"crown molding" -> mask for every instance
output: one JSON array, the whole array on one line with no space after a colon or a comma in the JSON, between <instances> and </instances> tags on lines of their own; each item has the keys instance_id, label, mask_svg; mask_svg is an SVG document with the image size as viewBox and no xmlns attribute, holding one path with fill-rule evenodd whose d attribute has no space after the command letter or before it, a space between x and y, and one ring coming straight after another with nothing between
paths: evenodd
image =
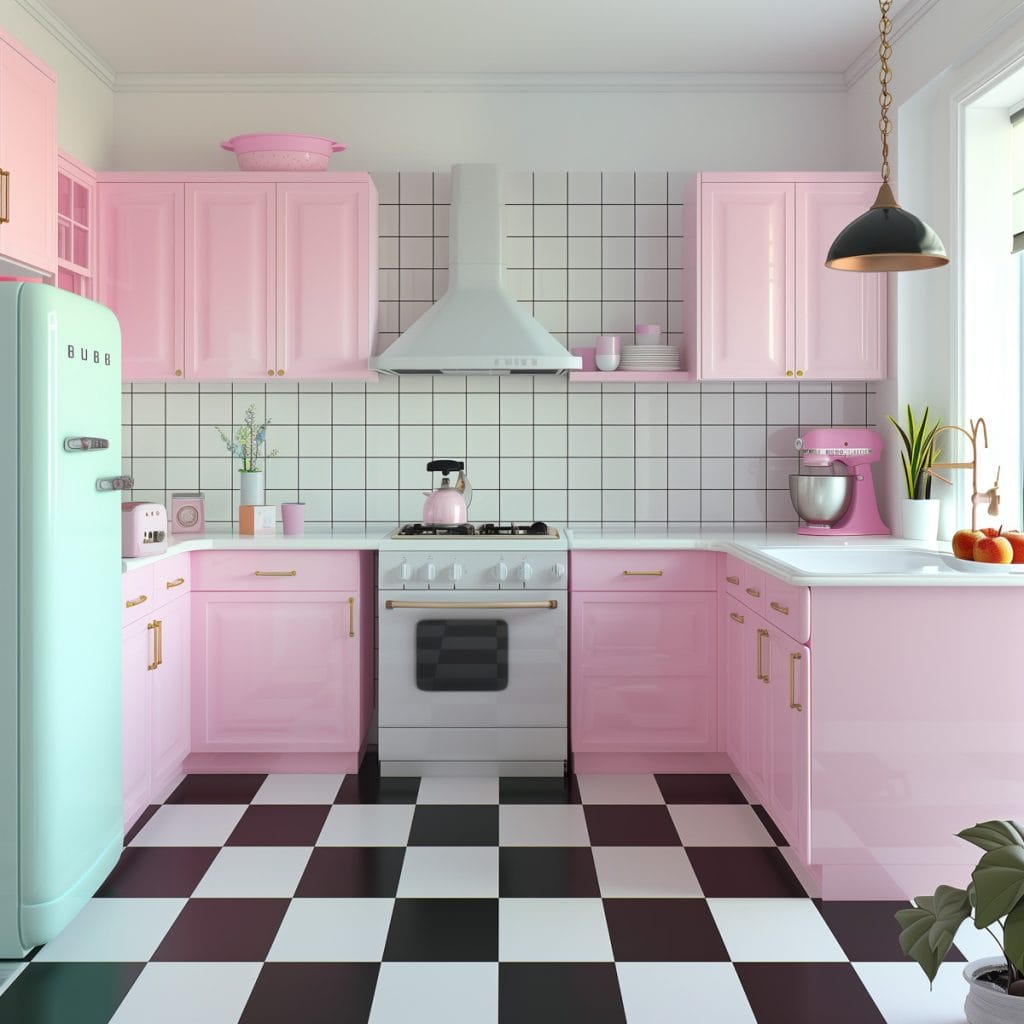
<instances>
[{"instance_id":1,"label":"crown molding","mask_svg":"<svg viewBox=\"0 0 1024 1024\"><path fill-rule=\"evenodd\" d=\"M687 73L524 73L520 74L476 73L256 74L182 74L118 73L114 86L118 93L170 92L175 93L516 93L648 93L845 92L846 85L842 74L822 73L699 74Z\"/></svg>"},{"instance_id":2,"label":"crown molding","mask_svg":"<svg viewBox=\"0 0 1024 1024\"><path fill-rule=\"evenodd\" d=\"M909 0L898 15L893 21L890 39L895 43L934 7L938 4L941 0ZM879 60L878 42L876 41L868 45L862 52L847 68L842 76L847 90L851 88L866 74L878 66Z\"/></svg>"},{"instance_id":3,"label":"crown molding","mask_svg":"<svg viewBox=\"0 0 1024 1024\"><path fill-rule=\"evenodd\" d=\"M77 35L69 25L59 17L40 0L17 0L15 1L62 45L88 70L109 88L115 89L116 74L113 68Z\"/></svg>"}]
</instances>

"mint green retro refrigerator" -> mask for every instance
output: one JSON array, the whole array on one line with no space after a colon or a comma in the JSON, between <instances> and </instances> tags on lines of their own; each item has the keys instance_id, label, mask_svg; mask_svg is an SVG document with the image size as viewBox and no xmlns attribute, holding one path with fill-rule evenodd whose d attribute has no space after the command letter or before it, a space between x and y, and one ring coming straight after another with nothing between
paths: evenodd
<instances>
[{"instance_id":1,"label":"mint green retro refrigerator","mask_svg":"<svg viewBox=\"0 0 1024 1024\"><path fill-rule=\"evenodd\" d=\"M123 828L121 793L120 539L121 467L120 331L115 316L101 305L49 285L0 281L0 488L0 828L0 958L15 958L58 935L92 895L120 857Z\"/></svg>"}]
</instances>

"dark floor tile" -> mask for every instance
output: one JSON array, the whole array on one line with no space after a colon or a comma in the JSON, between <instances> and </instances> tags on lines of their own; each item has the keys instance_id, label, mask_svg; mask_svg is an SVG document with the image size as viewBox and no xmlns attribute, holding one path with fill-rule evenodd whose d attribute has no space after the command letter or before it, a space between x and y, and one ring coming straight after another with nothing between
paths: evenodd
<instances>
[{"instance_id":1,"label":"dark floor tile","mask_svg":"<svg viewBox=\"0 0 1024 1024\"><path fill-rule=\"evenodd\" d=\"M172 804L194 803L205 804L248 804L266 779L266 774L190 774L184 779L165 802Z\"/></svg>"},{"instance_id":2,"label":"dark floor tile","mask_svg":"<svg viewBox=\"0 0 1024 1024\"><path fill-rule=\"evenodd\" d=\"M96 897L137 898L189 897L218 853L218 847L126 847L113 870L96 893Z\"/></svg>"},{"instance_id":3,"label":"dark floor tile","mask_svg":"<svg viewBox=\"0 0 1024 1024\"><path fill-rule=\"evenodd\" d=\"M585 1022L589 1024L625 1024L626 1018L614 964L596 963L500 963L499 968L499 1024L566 1024L570 1022Z\"/></svg>"},{"instance_id":4,"label":"dark floor tile","mask_svg":"<svg viewBox=\"0 0 1024 1024\"><path fill-rule=\"evenodd\" d=\"M779 851L774 847L687 847L687 854L705 896L732 898L807 897L806 893Z\"/></svg>"},{"instance_id":5,"label":"dark floor tile","mask_svg":"<svg viewBox=\"0 0 1024 1024\"><path fill-rule=\"evenodd\" d=\"M318 847L313 850L294 896L308 898L392 898L396 895L405 853L403 847Z\"/></svg>"},{"instance_id":6,"label":"dark floor tile","mask_svg":"<svg viewBox=\"0 0 1024 1024\"><path fill-rule=\"evenodd\" d=\"M394 906L384 956L385 961L430 962L459 962L498 961L498 901L489 899L428 899L397 899Z\"/></svg>"},{"instance_id":7,"label":"dark floor tile","mask_svg":"<svg viewBox=\"0 0 1024 1024\"><path fill-rule=\"evenodd\" d=\"M252 805L245 811L225 845L277 846L283 845L312 847L316 843L330 809L329 805Z\"/></svg>"},{"instance_id":8,"label":"dark floor tile","mask_svg":"<svg viewBox=\"0 0 1024 1024\"><path fill-rule=\"evenodd\" d=\"M778 846L789 846L788 842L775 823L762 805L758 804L752 804L751 808L760 820L771 838Z\"/></svg>"},{"instance_id":9,"label":"dark floor tile","mask_svg":"<svg viewBox=\"0 0 1024 1024\"><path fill-rule=\"evenodd\" d=\"M681 845L681 841L667 808L662 805L585 805L584 809L590 840L592 846L652 846Z\"/></svg>"},{"instance_id":10,"label":"dark floor tile","mask_svg":"<svg viewBox=\"0 0 1024 1024\"><path fill-rule=\"evenodd\" d=\"M729 957L706 901L702 899L613 899L604 899L604 909L615 960L648 962L665 961L728 961Z\"/></svg>"},{"instance_id":11,"label":"dark floor tile","mask_svg":"<svg viewBox=\"0 0 1024 1024\"><path fill-rule=\"evenodd\" d=\"M412 777L391 777L382 779L359 774L346 776L334 802L338 804L415 804L421 779Z\"/></svg>"},{"instance_id":12,"label":"dark floor tile","mask_svg":"<svg viewBox=\"0 0 1024 1024\"><path fill-rule=\"evenodd\" d=\"M212 898L189 900L154 953L152 960L194 962L207 961L230 962L257 962L265 959L289 904L289 899L247 899Z\"/></svg>"},{"instance_id":13,"label":"dark floor tile","mask_svg":"<svg viewBox=\"0 0 1024 1024\"><path fill-rule=\"evenodd\" d=\"M587 847L504 847L499 850L499 896L509 898L593 898L601 896L591 849Z\"/></svg>"},{"instance_id":14,"label":"dark floor tile","mask_svg":"<svg viewBox=\"0 0 1024 1024\"><path fill-rule=\"evenodd\" d=\"M30 963L11 984L0 999L0 1024L107 1024L145 966L141 963Z\"/></svg>"},{"instance_id":15,"label":"dark floor tile","mask_svg":"<svg viewBox=\"0 0 1024 1024\"><path fill-rule=\"evenodd\" d=\"M303 1024L367 1024L379 969L378 963L264 963L238 1024L280 1024L287 1021L299 1021Z\"/></svg>"},{"instance_id":16,"label":"dark floor tile","mask_svg":"<svg viewBox=\"0 0 1024 1024\"><path fill-rule=\"evenodd\" d=\"M503 804L580 804L581 799L575 775L564 777L546 778L538 777L500 777L499 782L499 802Z\"/></svg>"},{"instance_id":17,"label":"dark floor tile","mask_svg":"<svg viewBox=\"0 0 1024 1024\"><path fill-rule=\"evenodd\" d=\"M819 1024L885 1024L883 1018L850 964L761 963L739 963L735 967L758 1024Z\"/></svg>"},{"instance_id":18,"label":"dark floor tile","mask_svg":"<svg viewBox=\"0 0 1024 1024\"><path fill-rule=\"evenodd\" d=\"M656 774L655 778L667 803L672 804L694 803L703 804L740 804L748 802L731 776L725 773L703 774Z\"/></svg>"},{"instance_id":19,"label":"dark floor tile","mask_svg":"<svg viewBox=\"0 0 1024 1024\"><path fill-rule=\"evenodd\" d=\"M892 961L901 962L907 960L898 943L900 928L894 917L897 910L906 909L911 905L904 901L832 901L814 900L816 906L850 961ZM964 962L965 958L954 945L944 959L949 962Z\"/></svg>"},{"instance_id":20,"label":"dark floor tile","mask_svg":"<svg viewBox=\"0 0 1024 1024\"><path fill-rule=\"evenodd\" d=\"M408 845L413 846L427 845L446 846L497 846L499 813L498 805L418 805L414 813Z\"/></svg>"},{"instance_id":21,"label":"dark floor tile","mask_svg":"<svg viewBox=\"0 0 1024 1024\"><path fill-rule=\"evenodd\" d=\"M123 840L125 847L129 844L148 822L159 809L161 805L157 804L153 804L146 807L134 824L125 835Z\"/></svg>"}]
</instances>

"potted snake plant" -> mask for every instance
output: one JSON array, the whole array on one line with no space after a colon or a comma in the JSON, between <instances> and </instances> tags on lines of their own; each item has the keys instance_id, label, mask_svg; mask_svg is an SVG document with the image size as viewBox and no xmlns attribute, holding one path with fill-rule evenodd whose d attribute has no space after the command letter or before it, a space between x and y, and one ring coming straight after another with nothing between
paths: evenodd
<instances>
[{"instance_id":1,"label":"potted snake plant","mask_svg":"<svg viewBox=\"0 0 1024 1024\"><path fill-rule=\"evenodd\" d=\"M938 453L935 438L940 426L939 419L930 422L930 408L926 407L920 418L915 417L913 410L908 403L906 427L902 426L891 416L887 417L899 434L904 446L901 457L907 496L900 504L902 535L909 539L934 541L937 537L940 502L931 497L932 476L926 471L937 461Z\"/></svg>"},{"instance_id":2,"label":"potted snake plant","mask_svg":"<svg viewBox=\"0 0 1024 1024\"><path fill-rule=\"evenodd\" d=\"M961 925L971 917L975 928L989 930L1004 953L1001 957L984 958L967 964L963 972L969 986L964 1010L969 1024L1024 1024L1024 827L1014 821L992 820L961 831L957 835L985 851L972 872L972 882L966 890L941 884L932 896L916 897L914 906L897 911L895 916L902 929L899 939L901 949L921 966L932 982ZM992 931L997 926L1002 936Z\"/></svg>"}]
</instances>

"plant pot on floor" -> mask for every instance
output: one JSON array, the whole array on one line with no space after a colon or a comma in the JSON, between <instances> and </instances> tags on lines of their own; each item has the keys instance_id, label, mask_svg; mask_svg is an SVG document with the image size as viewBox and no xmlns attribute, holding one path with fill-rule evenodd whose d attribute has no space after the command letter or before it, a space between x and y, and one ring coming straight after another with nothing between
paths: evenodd
<instances>
[{"instance_id":1,"label":"plant pot on floor","mask_svg":"<svg viewBox=\"0 0 1024 1024\"><path fill-rule=\"evenodd\" d=\"M999 984L977 980L976 976L1006 967L1006 961L999 956L972 961L964 967L963 973L969 984L969 989L964 1009L969 1024L1024 1024L1024 996L1009 995Z\"/></svg>"},{"instance_id":2,"label":"plant pot on floor","mask_svg":"<svg viewBox=\"0 0 1024 1024\"><path fill-rule=\"evenodd\" d=\"M902 538L934 542L937 538L940 504L939 499L900 499L900 505Z\"/></svg>"},{"instance_id":3,"label":"plant pot on floor","mask_svg":"<svg viewBox=\"0 0 1024 1024\"><path fill-rule=\"evenodd\" d=\"M264 505L264 475L262 470L250 471L239 470L240 488L240 505Z\"/></svg>"}]
</instances>

